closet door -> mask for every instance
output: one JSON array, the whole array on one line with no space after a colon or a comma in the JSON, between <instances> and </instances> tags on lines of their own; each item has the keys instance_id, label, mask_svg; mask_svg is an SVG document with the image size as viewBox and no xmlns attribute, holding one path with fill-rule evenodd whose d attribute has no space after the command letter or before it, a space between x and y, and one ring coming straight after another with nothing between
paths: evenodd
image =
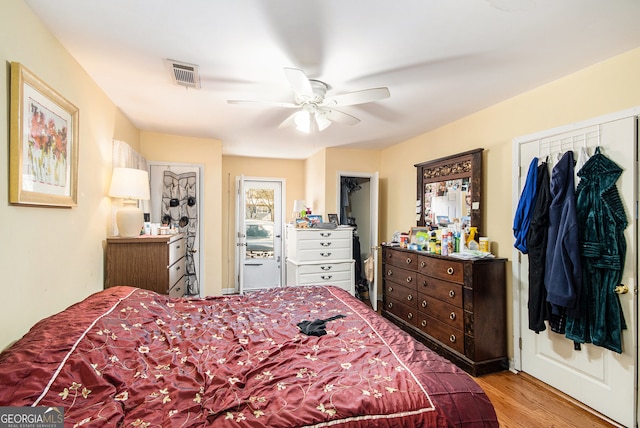
<instances>
[{"instance_id":1,"label":"closet door","mask_svg":"<svg viewBox=\"0 0 640 428\"><path fill-rule=\"evenodd\" d=\"M623 172L616 185L624 204L628 225L625 231L627 250L622 281L631 291L619 296L627 326L622 338L623 353L619 354L591 344L583 344L580 350L574 350L574 343L562 334L552 332L547 323L547 329L538 334L528 329L528 258L515 250L513 259L514 319L519 318L514 327L514 344L521 343L520 349L514 350L516 368L521 370L565 393L624 426L634 426L636 421L636 402L637 380L636 376L637 316L636 312L637 244L636 206L638 181L636 168L637 144L637 121L636 116L625 117L608 117L565 128L557 129L514 140L514 160L519 165L522 176L514 177L518 196L523 189L529 164L534 157L543 159L549 154L550 168L554 165L558 155L572 149L577 161L582 147L586 146L591 155L599 143L602 153L621 167Z\"/></svg>"}]
</instances>

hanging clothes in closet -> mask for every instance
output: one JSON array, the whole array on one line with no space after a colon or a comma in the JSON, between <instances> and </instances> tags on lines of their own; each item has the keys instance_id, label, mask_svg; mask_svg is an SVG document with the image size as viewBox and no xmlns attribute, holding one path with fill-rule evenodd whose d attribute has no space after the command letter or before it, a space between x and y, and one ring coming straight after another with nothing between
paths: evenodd
<instances>
[{"instance_id":1,"label":"hanging clothes in closet","mask_svg":"<svg viewBox=\"0 0 640 428\"><path fill-rule=\"evenodd\" d=\"M529 328L537 333L546 329L545 321L550 319L550 306L547 300L547 294L544 284L544 280L549 221L549 208L551 201L549 165L546 160L537 166L537 177L536 192L534 198L533 208L531 212L529 229L526 237L527 241L529 267L528 271L529 289L528 311L529 319Z\"/></svg>"},{"instance_id":2,"label":"hanging clothes in closet","mask_svg":"<svg viewBox=\"0 0 640 428\"><path fill-rule=\"evenodd\" d=\"M582 259L582 289L580 295L580 314L576 317L569 317L567 321L566 337L577 343L591 343L622 354L621 331L627 328L618 295L614 292L621 280L626 252L626 243L624 232L628 224L623 204L616 187L616 183L622 173L622 168L601 153L599 147L578 173L580 180L577 190L577 216Z\"/></svg>"},{"instance_id":3,"label":"hanging clothes in closet","mask_svg":"<svg viewBox=\"0 0 640 428\"><path fill-rule=\"evenodd\" d=\"M537 179L537 174L538 158L534 158L530 163L524 187L520 198L518 204L514 218L513 231L515 239L514 247L524 254L528 254L526 238L530 224L531 214L535 200L534 199L536 193Z\"/></svg>"},{"instance_id":4,"label":"hanging clothes in closet","mask_svg":"<svg viewBox=\"0 0 640 428\"><path fill-rule=\"evenodd\" d=\"M564 334L567 315L578 319L580 315L578 308L582 279L577 218L576 209L574 171L574 159L572 151L567 151L553 168L550 181L551 203L549 209L549 222L544 281L548 301L552 309L550 327L552 331Z\"/></svg>"}]
</instances>

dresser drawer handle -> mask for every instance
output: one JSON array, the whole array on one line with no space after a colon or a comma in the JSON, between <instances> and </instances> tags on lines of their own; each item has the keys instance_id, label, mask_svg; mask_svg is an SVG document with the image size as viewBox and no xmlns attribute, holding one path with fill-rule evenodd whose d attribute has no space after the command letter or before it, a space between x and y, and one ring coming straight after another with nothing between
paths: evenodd
<instances>
[{"instance_id":1,"label":"dresser drawer handle","mask_svg":"<svg viewBox=\"0 0 640 428\"><path fill-rule=\"evenodd\" d=\"M392 286L388 286L388 290L389 292L393 292L393 287Z\"/></svg>"},{"instance_id":2,"label":"dresser drawer handle","mask_svg":"<svg viewBox=\"0 0 640 428\"><path fill-rule=\"evenodd\" d=\"M326 271L331 269L333 267L330 265L324 265L320 267L322 268L321 269Z\"/></svg>"},{"instance_id":3,"label":"dresser drawer handle","mask_svg":"<svg viewBox=\"0 0 640 428\"><path fill-rule=\"evenodd\" d=\"M413 317L413 314L412 313L408 313L407 316L407 317L410 321Z\"/></svg>"},{"instance_id":4,"label":"dresser drawer handle","mask_svg":"<svg viewBox=\"0 0 640 428\"><path fill-rule=\"evenodd\" d=\"M319 234L323 237L330 237L331 235L331 233L329 232L322 232Z\"/></svg>"},{"instance_id":5,"label":"dresser drawer handle","mask_svg":"<svg viewBox=\"0 0 640 428\"><path fill-rule=\"evenodd\" d=\"M424 287L428 286L428 284L426 280L423 280L422 282L422 286Z\"/></svg>"},{"instance_id":6,"label":"dresser drawer handle","mask_svg":"<svg viewBox=\"0 0 640 428\"><path fill-rule=\"evenodd\" d=\"M412 277L410 276L409 276L406 278L406 282L409 283L413 282L412 281Z\"/></svg>"},{"instance_id":7,"label":"dresser drawer handle","mask_svg":"<svg viewBox=\"0 0 640 428\"><path fill-rule=\"evenodd\" d=\"M424 261L422 261L420 265L423 269L426 265L426 262Z\"/></svg>"},{"instance_id":8,"label":"dresser drawer handle","mask_svg":"<svg viewBox=\"0 0 640 428\"><path fill-rule=\"evenodd\" d=\"M448 275L452 275L454 272L454 271L453 267L449 267L446 272L447 272Z\"/></svg>"},{"instance_id":9,"label":"dresser drawer handle","mask_svg":"<svg viewBox=\"0 0 640 428\"><path fill-rule=\"evenodd\" d=\"M426 320L422 320L421 325L422 327L426 327L427 323L427 322Z\"/></svg>"},{"instance_id":10,"label":"dresser drawer handle","mask_svg":"<svg viewBox=\"0 0 640 428\"><path fill-rule=\"evenodd\" d=\"M449 339L451 343L455 343L456 341L456 336L452 334L449 338Z\"/></svg>"},{"instance_id":11,"label":"dresser drawer handle","mask_svg":"<svg viewBox=\"0 0 640 428\"><path fill-rule=\"evenodd\" d=\"M179 245L177 245L176 248L178 250L182 247Z\"/></svg>"},{"instance_id":12,"label":"dresser drawer handle","mask_svg":"<svg viewBox=\"0 0 640 428\"><path fill-rule=\"evenodd\" d=\"M332 277L332 275L321 275L321 278L324 280L330 280Z\"/></svg>"},{"instance_id":13,"label":"dresser drawer handle","mask_svg":"<svg viewBox=\"0 0 640 428\"><path fill-rule=\"evenodd\" d=\"M392 270L388 270L387 272L387 276L392 276L393 274Z\"/></svg>"},{"instance_id":14,"label":"dresser drawer handle","mask_svg":"<svg viewBox=\"0 0 640 428\"><path fill-rule=\"evenodd\" d=\"M422 307L425 308L428 306L428 302L425 300L423 300L421 304Z\"/></svg>"},{"instance_id":15,"label":"dresser drawer handle","mask_svg":"<svg viewBox=\"0 0 640 428\"><path fill-rule=\"evenodd\" d=\"M410 293L407 297L408 302L409 301L412 301L413 299L413 297Z\"/></svg>"},{"instance_id":16,"label":"dresser drawer handle","mask_svg":"<svg viewBox=\"0 0 640 428\"><path fill-rule=\"evenodd\" d=\"M455 320L456 318L456 314L453 312L451 312L449 316L450 320Z\"/></svg>"},{"instance_id":17,"label":"dresser drawer handle","mask_svg":"<svg viewBox=\"0 0 640 428\"><path fill-rule=\"evenodd\" d=\"M450 290L449 293L448 292L450 298L451 298L455 297L455 293L456 294L454 290Z\"/></svg>"},{"instance_id":18,"label":"dresser drawer handle","mask_svg":"<svg viewBox=\"0 0 640 428\"><path fill-rule=\"evenodd\" d=\"M329 242L321 242L320 245L324 247L327 247L331 245L333 243Z\"/></svg>"},{"instance_id":19,"label":"dresser drawer handle","mask_svg":"<svg viewBox=\"0 0 640 428\"><path fill-rule=\"evenodd\" d=\"M393 302L389 302L388 304L388 308L393 308Z\"/></svg>"},{"instance_id":20,"label":"dresser drawer handle","mask_svg":"<svg viewBox=\"0 0 640 428\"><path fill-rule=\"evenodd\" d=\"M410 257L407 257L406 262L407 264L411 264L412 260Z\"/></svg>"},{"instance_id":21,"label":"dresser drawer handle","mask_svg":"<svg viewBox=\"0 0 640 428\"><path fill-rule=\"evenodd\" d=\"M180 266L177 266L176 269L176 271L179 271L180 270Z\"/></svg>"},{"instance_id":22,"label":"dresser drawer handle","mask_svg":"<svg viewBox=\"0 0 640 428\"><path fill-rule=\"evenodd\" d=\"M329 253L323 253L325 252L319 254L323 257L330 257L332 253L328 252Z\"/></svg>"}]
</instances>

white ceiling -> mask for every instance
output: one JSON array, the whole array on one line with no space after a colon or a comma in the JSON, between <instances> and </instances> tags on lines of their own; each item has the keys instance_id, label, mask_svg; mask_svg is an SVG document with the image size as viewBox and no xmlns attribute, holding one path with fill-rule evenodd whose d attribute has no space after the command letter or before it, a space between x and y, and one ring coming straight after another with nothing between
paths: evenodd
<instances>
[{"instance_id":1,"label":"white ceiling","mask_svg":"<svg viewBox=\"0 0 640 428\"><path fill-rule=\"evenodd\" d=\"M48 28L139 130L222 140L223 154L265 157L304 158L323 147L378 148L390 146L608 58L640 46L640 1L634 0L158 0L24 0ZM227 99L252 99L291 102L293 98L283 67L297 68L331 86L330 95L381 86L389 87L391 98L362 105L341 108L362 121L352 127L335 123L322 132L307 136L292 128L277 128L292 110L271 106L227 104ZM174 84L165 58L199 65L201 89L190 89Z\"/></svg>"}]
</instances>

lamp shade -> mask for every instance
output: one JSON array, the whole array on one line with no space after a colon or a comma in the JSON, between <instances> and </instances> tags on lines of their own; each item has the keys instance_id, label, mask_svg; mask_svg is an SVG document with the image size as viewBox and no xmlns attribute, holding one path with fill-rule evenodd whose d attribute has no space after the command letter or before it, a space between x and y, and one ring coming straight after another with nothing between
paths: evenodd
<instances>
[{"instance_id":1,"label":"lamp shade","mask_svg":"<svg viewBox=\"0 0 640 428\"><path fill-rule=\"evenodd\" d=\"M129 168L122 168L118 167L113 169L113 173L109 192L109 196L114 198L135 199L150 200L150 192L148 172L144 170Z\"/></svg>"},{"instance_id":2,"label":"lamp shade","mask_svg":"<svg viewBox=\"0 0 640 428\"><path fill-rule=\"evenodd\" d=\"M150 191L148 175L147 171L143 170L128 168L114 168L109 192L109 196L115 198L123 198L123 205L116 214L116 223L120 237L134 237L140 235L144 221L144 216L142 211L137 205L137 200L146 200L150 199Z\"/></svg>"},{"instance_id":3,"label":"lamp shade","mask_svg":"<svg viewBox=\"0 0 640 428\"><path fill-rule=\"evenodd\" d=\"M299 213L304 209L306 208L304 200L294 200L294 204L293 211Z\"/></svg>"}]
</instances>

